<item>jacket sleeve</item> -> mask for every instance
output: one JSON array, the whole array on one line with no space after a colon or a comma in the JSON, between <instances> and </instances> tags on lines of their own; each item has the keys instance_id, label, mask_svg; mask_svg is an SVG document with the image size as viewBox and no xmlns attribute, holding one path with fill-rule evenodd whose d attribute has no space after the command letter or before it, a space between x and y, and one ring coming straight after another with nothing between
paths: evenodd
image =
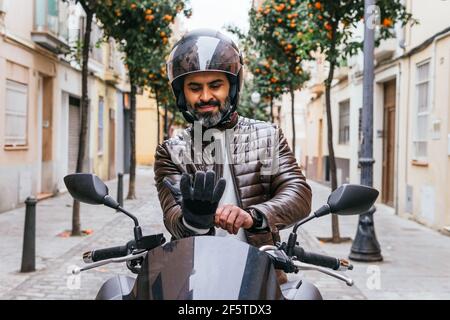
<instances>
[{"instance_id":1,"label":"jacket sleeve","mask_svg":"<svg viewBox=\"0 0 450 320\"><path fill-rule=\"evenodd\" d=\"M171 159L170 154L164 142L157 147L155 157L154 174L159 199L163 213L163 219L166 229L170 232L174 239L178 239L195 235L197 234L185 226L182 221L182 213L180 203L179 205L171 192L163 183L164 178L168 178L173 185L179 186L182 173L181 169Z\"/></svg>"},{"instance_id":2,"label":"jacket sleeve","mask_svg":"<svg viewBox=\"0 0 450 320\"><path fill-rule=\"evenodd\" d=\"M277 146L278 158L278 170L271 176L270 189L270 200L264 202L259 204L249 206L249 208L253 208L261 213L265 216L269 228L272 233L276 233L277 231L288 227L308 216L311 210L311 204L312 192L297 162L293 153L289 147L287 141L282 132L278 127L278 142Z\"/></svg>"}]
</instances>

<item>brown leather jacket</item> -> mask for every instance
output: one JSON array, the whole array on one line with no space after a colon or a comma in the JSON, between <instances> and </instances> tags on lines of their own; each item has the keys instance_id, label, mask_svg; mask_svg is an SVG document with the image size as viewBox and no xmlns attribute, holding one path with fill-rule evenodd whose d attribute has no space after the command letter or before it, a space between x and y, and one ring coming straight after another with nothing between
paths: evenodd
<instances>
[{"instance_id":1,"label":"brown leather jacket","mask_svg":"<svg viewBox=\"0 0 450 320\"><path fill-rule=\"evenodd\" d=\"M252 208L258 211L264 215L268 224L268 231L255 233L245 230L248 243L257 247L274 243L280 240L279 231L292 225L309 214L311 209L311 190L301 170L280 129L276 125L266 122L258 121L235 115L229 124L219 129L224 130L231 134L230 139L226 139L226 144L229 148L229 157L234 160L229 164L237 194L238 206L245 210ZM186 137L194 138L194 130L190 127L184 130L184 135L180 135L165 141L157 147L154 167L156 184L160 201L164 215L164 223L167 229L175 239L191 236L194 233L185 227L181 220L182 215L180 206L170 191L163 183L163 179L167 177L174 183L179 183L183 172L193 174L198 170L205 171L212 168L216 173L217 179L221 177L223 172L223 164L205 161L204 156L199 163L187 163L177 158L180 154L195 156L194 143L188 144ZM202 153L208 147L208 143L202 142Z\"/></svg>"}]
</instances>

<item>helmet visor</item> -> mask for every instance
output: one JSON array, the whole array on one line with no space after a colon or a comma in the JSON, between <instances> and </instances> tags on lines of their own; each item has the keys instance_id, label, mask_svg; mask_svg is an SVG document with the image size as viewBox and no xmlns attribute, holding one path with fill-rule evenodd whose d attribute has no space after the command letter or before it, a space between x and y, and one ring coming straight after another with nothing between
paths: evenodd
<instances>
[{"instance_id":1,"label":"helmet visor","mask_svg":"<svg viewBox=\"0 0 450 320\"><path fill-rule=\"evenodd\" d=\"M214 71L225 72L237 76L242 66L240 55L237 49L228 41L214 37L206 36L198 36L189 38L177 44L172 51L167 64L167 71L169 79L171 83L176 79L180 77L191 73L203 71Z\"/></svg>"}]
</instances>

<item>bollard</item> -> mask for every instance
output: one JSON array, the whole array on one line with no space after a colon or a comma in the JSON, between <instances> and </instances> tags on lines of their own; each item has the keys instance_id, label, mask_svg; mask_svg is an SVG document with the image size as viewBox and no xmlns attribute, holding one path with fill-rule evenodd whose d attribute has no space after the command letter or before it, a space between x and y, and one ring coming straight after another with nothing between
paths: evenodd
<instances>
[{"instance_id":1,"label":"bollard","mask_svg":"<svg viewBox=\"0 0 450 320\"><path fill-rule=\"evenodd\" d=\"M22 261L21 268L21 272L31 272L35 271L35 248L36 210L36 206L37 200L33 197L28 197L25 202L26 206L26 211L24 231L23 246Z\"/></svg>"},{"instance_id":2,"label":"bollard","mask_svg":"<svg viewBox=\"0 0 450 320\"><path fill-rule=\"evenodd\" d=\"M122 209L123 207L123 173L118 173L118 182L117 197L117 201ZM120 210L115 210L118 211Z\"/></svg>"}]
</instances>

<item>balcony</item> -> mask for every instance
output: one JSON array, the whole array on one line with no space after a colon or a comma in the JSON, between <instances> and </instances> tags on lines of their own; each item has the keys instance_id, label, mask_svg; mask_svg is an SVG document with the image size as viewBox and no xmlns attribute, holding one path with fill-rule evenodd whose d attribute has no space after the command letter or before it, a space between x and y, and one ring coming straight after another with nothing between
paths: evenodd
<instances>
[{"instance_id":1,"label":"balcony","mask_svg":"<svg viewBox=\"0 0 450 320\"><path fill-rule=\"evenodd\" d=\"M334 78L340 81L347 79L350 71L348 66L340 66L335 69Z\"/></svg>"},{"instance_id":2,"label":"balcony","mask_svg":"<svg viewBox=\"0 0 450 320\"><path fill-rule=\"evenodd\" d=\"M68 11L67 4L65 4L61 1L57 0L35 0L35 22L34 29L31 33L32 40L39 45L56 54L66 53L69 51L69 47L67 43L68 31L67 25Z\"/></svg>"},{"instance_id":3,"label":"balcony","mask_svg":"<svg viewBox=\"0 0 450 320\"><path fill-rule=\"evenodd\" d=\"M108 68L105 70L104 77L105 82L111 85L114 85L118 83L119 81L119 75L114 69Z\"/></svg>"},{"instance_id":4,"label":"balcony","mask_svg":"<svg viewBox=\"0 0 450 320\"><path fill-rule=\"evenodd\" d=\"M391 59L395 53L397 45L397 40L396 38L392 38L390 39L381 41L379 47L375 48L375 53L374 51L376 61L378 63L385 60Z\"/></svg>"}]
</instances>

